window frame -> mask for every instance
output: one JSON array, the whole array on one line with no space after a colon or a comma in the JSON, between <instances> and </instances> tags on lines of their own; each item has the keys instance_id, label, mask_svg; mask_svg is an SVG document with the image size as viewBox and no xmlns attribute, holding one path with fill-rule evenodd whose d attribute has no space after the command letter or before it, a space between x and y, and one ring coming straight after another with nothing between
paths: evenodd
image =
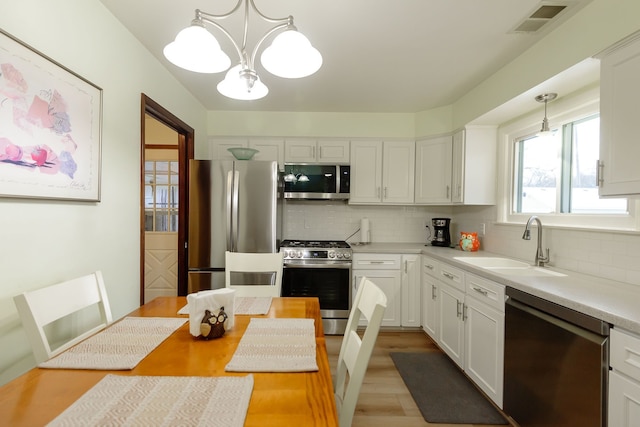
<instances>
[{"instance_id":1,"label":"window frame","mask_svg":"<svg viewBox=\"0 0 640 427\"><path fill-rule=\"evenodd\" d=\"M539 131L541 121L544 114L543 110L535 110L499 127L498 132L500 141L499 148L500 161L498 190L501 195L498 200L498 222L516 224L525 223L530 216L537 215L546 226L585 229L599 229L629 231L640 231L640 223L636 213L640 211L638 207L638 200L628 197L628 213L624 215L572 213L517 213L512 210L515 194L515 147L517 141L530 137ZM562 125L583 119L599 113L599 90L596 88L580 94L553 102L548 105L548 118L553 127L558 128L558 132L563 132Z\"/></svg>"}]
</instances>

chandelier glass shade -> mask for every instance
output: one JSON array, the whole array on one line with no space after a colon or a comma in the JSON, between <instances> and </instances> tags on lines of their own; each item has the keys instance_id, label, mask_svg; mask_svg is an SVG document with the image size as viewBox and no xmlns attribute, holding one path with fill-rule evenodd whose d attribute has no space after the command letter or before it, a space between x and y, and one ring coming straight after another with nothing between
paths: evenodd
<instances>
[{"instance_id":1,"label":"chandelier glass shade","mask_svg":"<svg viewBox=\"0 0 640 427\"><path fill-rule=\"evenodd\" d=\"M163 51L166 58L176 66L190 71L202 73L216 73L228 70L224 79L216 86L221 94L234 99L247 100L259 99L267 95L268 89L259 77L255 67L255 57L262 44L274 34L278 33L271 45L262 51L261 60L262 66L273 75L285 78L299 78L308 76L318 71L322 64L322 56L318 50L313 47L309 41L293 24L293 17L279 18L270 18L261 13L254 4L254 0L238 0L236 6L228 13L221 15L210 14L197 9L190 26L179 32L174 41L168 44ZM247 49L247 40L250 9L254 11L260 18L275 25L260 38L250 53ZM216 21L228 17L244 6L243 38L241 43L236 42L229 32ZM226 53L222 51L219 43L213 34L206 29L205 23L215 28L231 41L236 51L237 58L236 65L230 69L232 61Z\"/></svg>"}]
</instances>

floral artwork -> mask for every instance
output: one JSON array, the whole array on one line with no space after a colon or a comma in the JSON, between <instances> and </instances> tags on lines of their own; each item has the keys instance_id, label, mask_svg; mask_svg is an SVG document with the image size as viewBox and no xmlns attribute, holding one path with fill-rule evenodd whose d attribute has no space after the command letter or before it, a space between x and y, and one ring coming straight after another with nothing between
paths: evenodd
<instances>
[{"instance_id":1,"label":"floral artwork","mask_svg":"<svg viewBox=\"0 0 640 427\"><path fill-rule=\"evenodd\" d=\"M101 90L85 80L21 43L7 34L0 31L0 195L11 197L31 197L99 201L100 170Z\"/></svg>"}]
</instances>

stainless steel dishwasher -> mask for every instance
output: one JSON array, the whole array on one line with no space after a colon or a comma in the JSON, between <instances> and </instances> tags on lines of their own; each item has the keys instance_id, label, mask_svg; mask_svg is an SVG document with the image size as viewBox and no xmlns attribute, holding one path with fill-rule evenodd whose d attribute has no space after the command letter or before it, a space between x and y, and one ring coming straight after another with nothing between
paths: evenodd
<instances>
[{"instance_id":1,"label":"stainless steel dishwasher","mask_svg":"<svg viewBox=\"0 0 640 427\"><path fill-rule=\"evenodd\" d=\"M608 424L606 419L609 345L609 324L600 320L507 286L507 298L505 310L504 405L504 411L522 427L604 427Z\"/></svg>"}]
</instances>

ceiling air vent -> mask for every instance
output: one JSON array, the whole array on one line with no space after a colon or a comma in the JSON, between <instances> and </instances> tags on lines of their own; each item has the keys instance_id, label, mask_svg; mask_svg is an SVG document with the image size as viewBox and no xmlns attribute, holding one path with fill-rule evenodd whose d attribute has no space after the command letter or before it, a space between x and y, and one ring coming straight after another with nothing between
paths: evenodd
<instances>
[{"instance_id":1,"label":"ceiling air vent","mask_svg":"<svg viewBox=\"0 0 640 427\"><path fill-rule=\"evenodd\" d=\"M536 32L552 20L565 9L567 8L567 5L559 4L543 4L536 9L526 18L517 25L511 32L518 33L531 33Z\"/></svg>"}]
</instances>

